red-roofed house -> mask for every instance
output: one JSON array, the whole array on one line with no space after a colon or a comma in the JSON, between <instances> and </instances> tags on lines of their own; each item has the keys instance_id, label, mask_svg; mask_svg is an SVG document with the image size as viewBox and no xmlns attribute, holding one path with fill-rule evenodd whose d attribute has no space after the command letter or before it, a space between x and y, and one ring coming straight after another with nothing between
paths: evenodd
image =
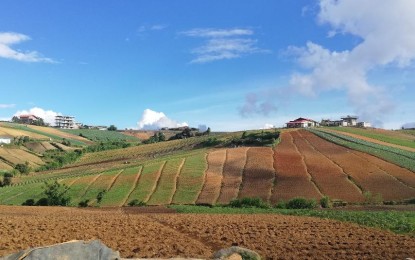
<instances>
[{"instance_id":1,"label":"red-roofed house","mask_svg":"<svg viewBox=\"0 0 415 260\"><path fill-rule=\"evenodd\" d=\"M20 115L19 118L21 123L24 124L31 124L36 121L37 121L42 118L29 114L27 115Z\"/></svg>"},{"instance_id":2,"label":"red-roofed house","mask_svg":"<svg viewBox=\"0 0 415 260\"><path fill-rule=\"evenodd\" d=\"M304 118L298 118L292 121L289 121L287 124L286 122L287 128L302 128L313 127L318 126L318 122L315 121L310 119Z\"/></svg>"}]
</instances>

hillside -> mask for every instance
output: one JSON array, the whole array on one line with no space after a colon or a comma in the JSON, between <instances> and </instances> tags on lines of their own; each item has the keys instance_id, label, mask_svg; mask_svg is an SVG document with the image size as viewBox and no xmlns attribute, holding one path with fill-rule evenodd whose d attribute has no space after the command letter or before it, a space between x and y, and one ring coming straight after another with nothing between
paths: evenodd
<instances>
[{"instance_id":1,"label":"hillside","mask_svg":"<svg viewBox=\"0 0 415 260\"><path fill-rule=\"evenodd\" d=\"M145 202L149 205L184 204L225 204L236 198L251 197L259 197L272 203L300 196L318 199L324 196L351 203L361 203L368 199L369 195L383 201L400 201L415 198L415 162L414 153L401 150L391 150L387 146L373 147L353 142L319 131L294 130L282 132L279 144L274 147L247 146L235 147L228 144L239 142L234 139L242 133L233 133L222 136L228 145L224 147L212 148L201 146L209 137L202 137L171 141L87 154L74 164L66 169L16 179L17 185L0 188L0 204L11 204L18 205L30 198L37 199L42 197L42 183L46 180L56 180L69 186L69 193L75 206L81 201L88 200L90 205L109 206L123 206L134 200ZM95 198L101 191L105 191L102 201L98 203Z\"/></svg>"}]
</instances>

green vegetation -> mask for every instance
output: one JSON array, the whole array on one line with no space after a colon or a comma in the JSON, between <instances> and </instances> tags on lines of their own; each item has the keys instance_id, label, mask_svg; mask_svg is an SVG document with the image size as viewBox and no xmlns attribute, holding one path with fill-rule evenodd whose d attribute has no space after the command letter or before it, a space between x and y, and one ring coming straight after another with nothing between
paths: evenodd
<instances>
[{"instance_id":1,"label":"green vegetation","mask_svg":"<svg viewBox=\"0 0 415 260\"><path fill-rule=\"evenodd\" d=\"M60 184L56 181L51 183L45 182L45 184L43 193L46 197L48 206L65 206L69 205L70 199L67 194L68 187L64 184Z\"/></svg>"},{"instance_id":2,"label":"green vegetation","mask_svg":"<svg viewBox=\"0 0 415 260\"><path fill-rule=\"evenodd\" d=\"M137 142L141 141L137 138L132 136L125 135L119 132L115 131L109 131L93 129L60 129L60 130L71 134L80 136L88 139L95 142L110 142L114 141L123 142Z\"/></svg>"},{"instance_id":3,"label":"green vegetation","mask_svg":"<svg viewBox=\"0 0 415 260\"><path fill-rule=\"evenodd\" d=\"M147 201L151 195L155 188L157 183L157 180L156 175L157 177L162 166L166 162L162 161L162 162L154 163L146 165L144 165L144 167L141 173L138 183L137 187L134 190L130 195L130 201L136 199L139 201L147 202Z\"/></svg>"},{"instance_id":4,"label":"green vegetation","mask_svg":"<svg viewBox=\"0 0 415 260\"><path fill-rule=\"evenodd\" d=\"M271 207L269 204L263 201L259 198L243 198L241 199L236 199L231 201L228 206L230 207L237 208L253 208L251 207L258 208L262 208L266 209Z\"/></svg>"},{"instance_id":5,"label":"green vegetation","mask_svg":"<svg viewBox=\"0 0 415 260\"><path fill-rule=\"evenodd\" d=\"M415 135L415 130L413 129L408 129L404 130L400 130L397 132L400 132L411 135Z\"/></svg>"},{"instance_id":6,"label":"green vegetation","mask_svg":"<svg viewBox=\"0 0 415 260\"><path fill-rule=\"evenodd\" d=\"M204 175L207 165L206 157L205 153L202 153L187 157L180 174L178 178L176 193L174 194L173 201L174 204L195 203L203 185Z\"/></svg>"},{"instance_id":7,"label":"green vegetation","mask_svg":"<svg viewBox=\"0 0 415 260\"><path fill-rule=\"evenodd\" d=\"M389 143L408 147L413 148L415 148L415 144L414 140L406 139L401 138L403 137L394 136L392 132L383 131L385 132L379 132L369 129L358 128L352 127L333 127L335 128L330 128L339 131L355 134L367 137L381 141Z\"/></svg>"},{"instance_id":8,"label":"green vegetation","mask_svg":"<svg viewBox=\"0 0 415 260\"><path fill-rule=\"evenodd\" d=\"M14 168L16 170L20 173L23 174L27 174L29 173L31 169L30 170L29 163L27 162L24 164L16 164Z\"/></svg>"},{"instance_id":9,"label":"green vegetation","mask_svg":"<svg viewBox=\"0 0 415 260\"><path fill-rule=\"evenodd\" d=\"M140 207L146 206L146 203L142 201L137 200L139 199L135 199L131 201L128 203L128 206L132 206L131 207L135 206Z\"/></svg>"},{"instance_id":10,"label":"green vegetation","mask_svg":"<svg viewBox=\"0 0 415 260\"><path fill-rule=\"evenodd\" d=\"M241 136L239 137L235 137L229 141L226 145L227 146L273 146L277 144L279 140L279 134L281 134L277 131L268 131L260 130L262 131L257 131L243 132Z\"/></svg>"},{"instance_id":11,"label":"green vegetation","mask_svg":"<svg viewBox=\"0 0 415 260\"><path fill-rule=\"evenodd\" d=\"M322 138L339 145L373 155L415 172L415 153L411 152L388 146L373 143L341 134L332 132L328 132L314 129L308 129L312 132Z\"/></svg>"},{"instance_id":12,"label":"green vegetation","mask_svg":"<svg viewBox=\"0 0 415 260\"><path fill-rule=\"evenodd\" d=\"M220 206L212 207L188 205L170 205L169 207L174 209L180 213L192 213L215 214L277 214L301 216L307 216L351 222L361 225L383 229L392 231L396 233L415 235L415 212L409 211L354 211L332 210L318 210L300 209L296 210L292 209L282 209L270 208L266 209L262 208L235 208Z\"/></svg>"},{"instance_id":13,"label":"green vegetation","mask_svg":"<svg viewBox=\"0 0 415 260\"><path fill-rule=\"evenodd\" d=\"M85 152L89 152L89 153L117 149L121 149L126 148L131 146L131 143L128 143L124 141L110 141L106 142L101 142L98 144L89 146L85 148L84 149Z\"/></svg>"},{"instance_id":14,"label":"green vegetation","mask_svg":"<svg viewBox=\"0 0 415 260\"><path fill-rule=\"evenodd\" d=\"M64 165L72 163L82 156L82 150L76 149L78 150L76 150L72 152L66 152L58 150L51 150L45 151L44 156L44 160L47 164L43 165L36 169L36 171L40 171L56 169L63 167Z\"/></svg>"}]
</instances>

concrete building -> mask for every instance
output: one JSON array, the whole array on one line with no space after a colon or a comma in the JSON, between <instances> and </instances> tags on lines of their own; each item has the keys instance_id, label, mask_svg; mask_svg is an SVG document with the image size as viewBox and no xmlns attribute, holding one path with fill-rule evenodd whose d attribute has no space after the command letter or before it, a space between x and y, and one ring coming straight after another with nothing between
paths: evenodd
<instances>
[{"instance_id":1,"label":"concrete building","mask_svg":"<svg viewBox=\"0 0 415 260\"><path fill-rule=\"evenodd\" d=\"M75 117L71 116L63 116L59 115L55 117L55 124L57 128L72 129L76 128L75 119Z\"/></svg>"},{"instance_id":2,"label":"concrete building","mask_svg":"<svg viewBox=\"0 0 415 260\"><path fill-rule=\"evenodd\" d=\"M357 125L357 127L363 127L361 128L371 127L371 124L368 122L358 122Z\"/></svg>"},{"instance_id":3,"label":"concrete building","mask_svg":"<svg viewBox=\"0 0 415 260\"><path fill-rule=\"evenodd\" d=\"M341 118L343 121L347 123L347 126L355 126L357 125L357 121L358 117L356 116L352 116L348 115L346 116Z\"/></svg>"},{"instance_id":4,"label":"concrete building","mask_svg":"<svg viewBox=\"0 0 415 260\"><path fill-rule=\"evenodd\" d=\"M286 123L287 128L300 128L315 127L319 125L319 123L313 120L305 118L298 118L294 120Z\"/></svg>"}]
</instances>

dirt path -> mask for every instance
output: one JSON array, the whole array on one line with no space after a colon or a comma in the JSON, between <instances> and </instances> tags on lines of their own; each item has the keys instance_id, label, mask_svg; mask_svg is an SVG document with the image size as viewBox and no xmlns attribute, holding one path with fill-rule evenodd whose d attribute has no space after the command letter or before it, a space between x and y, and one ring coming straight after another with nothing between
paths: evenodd
<instances>
[{"instance_id":1,"label":"dirt path","mask_svg":"<svg viewBox=\"0 0 415 260\"><path fill-rule=\"evenodd\" d=\"M122 257L156 257L167 258L179 256L209 258L215 250L237 245L255 250L266 259L402 259L415 257L415 238L370 228L361 227L353 224L315 218L287 216L272 214L246 215L225 215L149 213L145 214L118 208L100 209L96 208L86 209L55 207L30 207L0 206L0 256L30 247L43 246L75 239L81 240L100 239L108 246L119 251Z\"/></svg>"}]
</instances>

